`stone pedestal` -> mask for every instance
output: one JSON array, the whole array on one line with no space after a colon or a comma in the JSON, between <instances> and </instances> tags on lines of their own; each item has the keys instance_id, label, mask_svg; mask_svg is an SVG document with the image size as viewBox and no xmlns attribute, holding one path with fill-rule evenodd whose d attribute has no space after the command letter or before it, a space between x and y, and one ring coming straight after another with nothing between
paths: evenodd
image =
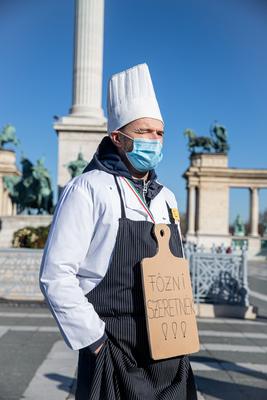
<instances>
[{"instance_id":1,"label":"stone pedestal","mask_svg":"<svg viewBox=\"0 0 267 400\"><path fill-rule=\"evenodd\" d=\"M11 204L12 203L7 190L4 186L3 181L3 176L20 176L20 173L16 166L16 156L15 152L11 150L1 149L0 152L0 216L10 216L16 214L16 206Z\"/></svg>"},{"instance_id":2,"label":"stone pedestal","mask_svg":"<svg viewBox=\"0 0 267 400\"><path fill-rule=\"evenodd\" d=\"M249 234L248 239L248 255L249 259L251 259L257 257L261 252L261 238L258 234L258 236L250 236Z\"/></svg>"},{"instance_id":3,"label":"stone pedestal","mask_svg":"<svg viewBox=\"0 0 267 400\"><path fill-rule=\"evenodd\" d=\"M0 248L8 248L12 247L12 241L14 232L18 230L27 226L35 227L42 226L47 226L51 223L53 215L17 215L15 216L2 216L0 219Z\"/></svg>"},{"instance_id":4,"label":"stone pedestal","mask_svg":"<svg viewBox=\"0 0 267 400\"><path fill-rule=\"evenodd\" d=\"M208 235L213 234L221 236L229 236L229 190L227 185L222 184L218 184L214 181L210 180L211 181L207 181L201 182L199 188L198 213L197 229L196 234L199 235Z\"/></svg>"},{"instance_id":5,"label":"stone pedestal","mask_svg":"<svg viewBox=\"0 0 267 400\"><path fill-rule=\"evenodd\" d=\"M195 153L197 154L192 154L190 158L191 162L191 166L197 168L202 168L200 169L206 168L210 170L218 170L218 168L228 168L228 158L227 154L221 153L198 153L200 154Z\"/></svg>"},{"instance_id":6,"label":"stone pedestal","mask_svg":"<svg viewBox=\"0 0 267 400\"><path fill-rule=\"evenodd\" d=\"M212 244L219 245L223 242L226 246L230 245L230 239L228 223L229 219L229 187L228 182L217 178L228 168L228 159L226 154L193 154L190 159L191 163L190 167L183 176L187 179L188 201L188 225L187 240L192 241L198 244L202 244L206 247L210 247Z\"/></svg>"},{"instance_id":7,"label":"stone pedestal","mask_svg":"<svg viewBox=\"0 0 267 400\"><path fill-rule=\"evenodd\" d=\"M39 274L43 250L27 249L0 249L0 298L6 300L29 301L45 301L39 287Z\"/></svg>"},{"instance_id":8,"label":"stone pedestal","mask_svg":"<svg viewBox=\"0 0 267 400\"><path fill-rule=\"evenodd\" d=\"M221 305L207 304L203 303L201 304L196 304L195 307L197 317L212 318L238 318L243 319L254 320L257 318L258 308L252 305L247 306L225 305Z\"/></svg>"},{"instance_id":9,"label":"stone pedestal","mask_svg":"<svg viewBox=\"0 0 267 400\"><path fill-rule=\"evenodd\" d=\"M65 165L69 162L77 159L78 153L82 152L85 160L90 161L98 146L103 137L105 136L107 131L106 127L82 125L59 123L54 125L54 129L58 132L58 195L59 197L63 188L71 178L71 177Z\"/></svg>"},{"instance_id":10,"label":"stone pedestal","mask_svg":"<svg viewBox=\"0 0 267 400\"><path fill-rule=\"evenodd\" d=\"M225 247L227 247L231 245L231 237L230 235L226 235L206 234L197 234L193 235L189 235L191 234L186 235L186 240L195 243L200 246L203 245L206 249L210 248L213 244L216 246L221 246L223 243Z\"/></svg>"}]
</instances>

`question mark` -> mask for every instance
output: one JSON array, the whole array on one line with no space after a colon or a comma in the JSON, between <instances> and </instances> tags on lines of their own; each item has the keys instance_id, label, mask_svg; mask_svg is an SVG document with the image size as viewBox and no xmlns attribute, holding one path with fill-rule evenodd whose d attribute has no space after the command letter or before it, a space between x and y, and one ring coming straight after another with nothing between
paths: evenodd
<instances>
[{"instance_id":1,"label":"question mark","mask_svg":"<svg viewBox=\"0 0 267 400\"><path fill-rule=\"evenodd\" d=\"M177 336L177 323L176 322L172 322L172 329L174 337L175 340Z\"/></svg>"},{"instance_id":2,"label":"question mark","mask_svg":"<svg viewBox=\"0 0 267 400\"><path fill-rule=\"evenodd\" d=\"M184 339L185 338L186 328L186 323L187 322L183 321L181 323L181 328Z\"/></svg>"},{"instance_id":3,"label":"question mark","mask_svg":"<svg viewBox=\"0 0 267 400\"><path fill-rule=\"evenodd\" d=\"M167 323L162 323L162 331L164 335L165 339L166 341L167 339L167 335L168 327Z\"/></svg>"}]
</instances>

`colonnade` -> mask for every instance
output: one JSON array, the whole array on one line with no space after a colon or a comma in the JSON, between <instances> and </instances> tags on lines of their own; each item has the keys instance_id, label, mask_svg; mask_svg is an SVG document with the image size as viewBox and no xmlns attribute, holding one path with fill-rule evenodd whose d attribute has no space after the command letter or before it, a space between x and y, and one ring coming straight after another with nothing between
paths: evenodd
<instances>
[{"instance_id":1,"label":"colonnade","mask_svg":"<svg viewBox=\"0 0 267 400\"><path fill-rule=\"evenodd\" d=\"M199 194L198 192L199 190L198 186L194 185L189 185L187 189L187 194L188 198L187 205L187 233L191 235L195 235L198 231L197 226L198 228L198 219L200 214L198 206L197 201ZM255 237L259 236L258 228L259 220L259 190L261 189L255 186L249 188L250 196L250 213L249 211L250 219L250 231L247 233L251 236L255 236Z\"/></svg>"}]
</instances>

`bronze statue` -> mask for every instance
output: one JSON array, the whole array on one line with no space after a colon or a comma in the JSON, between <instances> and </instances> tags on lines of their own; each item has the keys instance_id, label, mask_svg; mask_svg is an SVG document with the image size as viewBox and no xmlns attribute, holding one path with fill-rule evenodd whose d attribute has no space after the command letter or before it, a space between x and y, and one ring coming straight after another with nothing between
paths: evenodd
<instances>
[{"instance_id":1,"label":"bronze statue","mask_svg":"<svg viewBox=\"0 0 267 400\"><path fill-rule=\"evenodd\" d=\"M83 154L80 152L79 151L77 159L66 164L63 166L66 166L71 176L71 178L73 178L79 175L81 175L85 167L86 167L88 163L85 159L84 161Z\"/></svg>"},{"instance_id":2,"label":"bronze statue","mask_svg":"<svg viewBox=\"0 0 267 400\"><path fill-rule=\"evenodd\" d=\"M37 210L37 214L47 213L52 214L54 210L53 201L53 194L50 175L44 165L44 159L38 160L35 166L26 158L22 157L21 161L22 167L22 177L4 176L3 179L4 185L8 191L12 202L17 204L18 213L21 213L27 209L28 214L32 214L32 210Z\"/></svg>"},{"instance_id":3,"label":"bronze statue","mask_svg":"<svg viewBox=\"0 0 267 400\"><path fill-rule=\"evenodd\" d=\"M217 153L222 153L226 154L230 148L227 139L227 131L225 127L216 123L216 121L211 127L210 131L211 137L205 136L197 136L195 132L191 129L186 129L183 134L188 137L189 141L188 144L188 148L192 155L196 153L196 148L201 148L200 153L206 152L210 152L213 150Z\"/></svg>"},{"instance_id":4,"label":"bronze statue","mask_svg":"<svg viewBox=\"0 0 267 400\"><path fill-rule=\"evenodd\" d=\"M16 136L16 131L15 127L9 124L8 124L2 129L2 133L0 135L0 149L2 149L6 143L12 143L16 146L21 143L20 142L19 140Z\"/></svg>"},{"instance_id":5,"label":"bronze statue","mask_svg":"<svg viewBox=\"0 0 267 400\"><path fill-rule=\"evenodd\" d=\"M239 237L245 236L245 229L244 222L242 220L241 216L238 214L234 222L234 235L237 236L241 236Z\"/></svg>"},{"instance_id":6,"label":"bronze statue","mask_svg":"<svg viewBox=\"0 0 267 400\"><path fill-rule=\"evenodd\" d=\"M216 152L221 153L227 153L230 147L227 141L227 137L228 137L226 128L222 125L220 125L216 123L215 122L212 126L210 131L212 136L214 136L213 142L213 146Z\"/></svg>"},{"instance_id":7,"label":"bronze statue","mask_svg":"<svg viewBox=\"0 0 267 400\"><path fill-rule=\"evenodd\" d=\"M195 148L200 147L202 147L203 151L207 151L210 152L212 148L212 139L208 137L202 136L197 136L194 131L190 129L186 129L184 132L184 135L188 137L189 140L188 144L188 148L191 153L195 153Z\"/></svg>"}]
</instances>

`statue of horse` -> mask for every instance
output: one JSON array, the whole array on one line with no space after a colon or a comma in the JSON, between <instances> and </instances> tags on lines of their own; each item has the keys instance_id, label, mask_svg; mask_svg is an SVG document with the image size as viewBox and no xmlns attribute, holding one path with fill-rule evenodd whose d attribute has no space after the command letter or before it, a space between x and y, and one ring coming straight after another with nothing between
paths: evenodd
<instances>
[{"instance_id":1,"label":"statue of horse","mask_svg":"<svg viewBox=\"0 0 267 400\"><path fill-rule=\"evenodd\" d=\"M184 135L189 138L188 147L189 151L191 151L191 153L195 153L195 149L198 147L202 148L202 151L205 151L210 152L213 147L213 142L211 138L204 136L197 136L194 131L190 129L186 129L184 132Z\"/></svg>"},{"instance_id":2,"label":"statue of horse","mask_svg":"<svg viewBox=\"0 0 267 400\"><path fill-rule=\"evenodd\" d=\"M45 212L52 214L54 210L53 203L53 194L51 182L51 179L47 170L44 165L44 160L42 159L38 160L35 166L26 158L22 157L21 161L22 167L22 177L4 176L3 179L4 184L9 193L12 203L16 203L18 214L22 213L26 209L30 215L32 209L37 209L37 214L42 214Z\"/></svg>"},{"instance_id":3,"label":"statue of horse","mask_svg":"<svg viewBox=\"0 0 267 400\"><path fill-rule=\"evenodd\" d=\"M21 143L20 142L19 140L16 136L16 131L15 127L9 124L8 124L2 129L2 133L0 135L0 149L3 148L4 145L8 143L12 143L16 146Z\"/></svg>"}]
</instances>

